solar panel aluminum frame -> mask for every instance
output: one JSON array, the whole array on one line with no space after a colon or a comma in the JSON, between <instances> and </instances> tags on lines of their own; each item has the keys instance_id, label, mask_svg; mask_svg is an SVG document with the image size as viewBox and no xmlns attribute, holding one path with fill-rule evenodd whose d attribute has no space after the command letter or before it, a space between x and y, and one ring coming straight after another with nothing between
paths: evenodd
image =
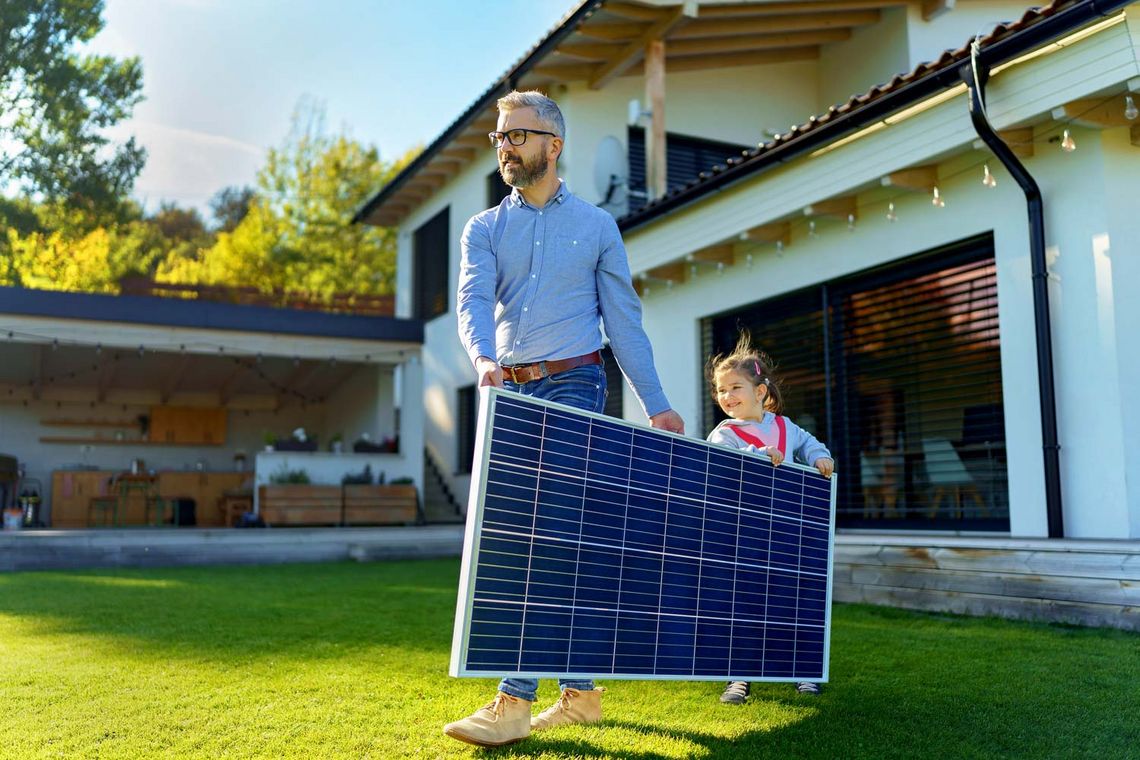
<instances>
[{"instance_id":1,"label":"solar panel aluminum frame","mask_svg":"<svg viewBox=\"0 0 1140 760\"><path fill-rule=\"evenodd\" d=\"M531 398L499 388L479 388L480 401L463 552L460 573L451 659L449 672L452 677L524 677L543 678L714 681L736 680L785 682L808 681L823 683L828 681L837 475L832 475L828 502L825 598L823 604L821 670L809 673L798 672L776 676L753 672L731 671L708 673L616 672L612 670L557 668L519 669L476 667L468 664L476 587L479 572L480 550L484 540L484 519L494 431L491 423L500 399L523 402L531 405L628 428L639 433L706 447L716 452L748 458L772 469L767 457L745 451L740 451L548 401ZM789 459L779 466L786 474L790 468L819 477L817 469L794 463ZM658 617L666 615L659 608ZM536 538L532 529L531 540Z\"/></svg>"}]
</instances>

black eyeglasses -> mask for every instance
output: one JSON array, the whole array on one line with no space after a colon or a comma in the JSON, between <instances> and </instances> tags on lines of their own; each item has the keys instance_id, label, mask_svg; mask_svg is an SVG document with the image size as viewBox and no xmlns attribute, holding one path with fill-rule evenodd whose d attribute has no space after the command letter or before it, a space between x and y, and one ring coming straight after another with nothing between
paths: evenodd
<instances>
[{"instance_id":1,"label":"black eyeglasses","mask_svg":"<svg viewBox=\"0 0 1140 760\"><path fill-rule=\"evenodd\" d=\"M521 128L516 128L506 132L496 131L489 132L488 135L493 148L500 148L503 144L504 140L509 141L510 145L519 146L525 144L528 133L533 134L553 136L557 136L557 134L549 131Z\"/></svg>"}]
</instances>

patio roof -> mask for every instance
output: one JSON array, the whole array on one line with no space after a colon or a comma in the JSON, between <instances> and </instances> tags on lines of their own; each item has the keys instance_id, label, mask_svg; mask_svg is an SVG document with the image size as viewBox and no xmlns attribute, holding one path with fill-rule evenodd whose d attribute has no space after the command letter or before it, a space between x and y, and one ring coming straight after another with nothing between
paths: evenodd
<instances>
[{"instance_id":1,"label":"patio roof","mask_svg":"<svg viewBox=\"0 0 1140 760\"><path fill-rule=\"evenodd\" d=\"M230 408L276 408L289 403L321 403L366 365L396 365L420 353L424 330L421 320L346 315L143 296L116 296L0 288L0 401L38 400L112 402L128 399L160 403L196 397Z\"/></svg>"}]
</instances>

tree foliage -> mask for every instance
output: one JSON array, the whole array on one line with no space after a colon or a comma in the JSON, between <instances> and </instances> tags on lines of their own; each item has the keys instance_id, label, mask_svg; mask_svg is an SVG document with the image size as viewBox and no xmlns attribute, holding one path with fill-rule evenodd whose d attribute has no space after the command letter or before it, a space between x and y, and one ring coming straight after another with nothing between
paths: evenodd
<instances>
[{"instance_id":1,"label":"tree foliage","mask_svg":"<svg viewBox=\"0 0 1140 760\"><path fill-rule=\"evenodd\" d=\"M116 147L100 132L126 118L141 97L142 71L138 58L122 59L78 52L78 48L91 40L103 27L101 0L3 0L0 4L0 185L15 186L51 201L63 200L95 211L115 206L127 196L145 160L145 151L132 139Z\"/></svg>"},{"instance_id":2,"label":"tree foliage","mask_svg":"<svg viewBox=\"0 0 1140 760\"><path fill-rule=\"evenodd\" d=\"M192 257L170 257L159 270L160 279L171 282L253 286L267 293L300 292L320 301L338 293L380 294L393 292L395 267L395 240L393 230L353 224L352 217L363 203L413 156L414 152L393 163L382 162L375 147L363 145L346 134L327 134L322 107L303 102L294 113L291 132L282 146L269 150L246 214L231 231L219 231L216 244Z\"/></svg>"}]
</instances>

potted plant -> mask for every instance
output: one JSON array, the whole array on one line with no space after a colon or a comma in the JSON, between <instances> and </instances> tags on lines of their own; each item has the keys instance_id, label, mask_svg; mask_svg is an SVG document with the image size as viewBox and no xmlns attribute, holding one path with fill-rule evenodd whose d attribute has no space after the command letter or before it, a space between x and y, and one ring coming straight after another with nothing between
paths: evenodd
<instances>
[{"instance_id":1,"label":"potted plant","mask_svg":"<svg viewBox=\"0 0 1140 760\"><path fill-rule=\"evenodd\" d=\"M288 438L278 438L274 443L275 450L281 451L313 452L317 451L317 439L308 435L303 427L299 427L293 431L292 436Z\"/></svg>"},{"instance_id":2,"label":"potted plant","mask_svg":"<svg viewBox=\"0 0 1140 760\"><path fill-rule=\"evenodd\" d=\"M343 453L343 437L341 433L337 433L330 438L329 446L329 450L334 453Z\"/></svg>"}]
</instances>

